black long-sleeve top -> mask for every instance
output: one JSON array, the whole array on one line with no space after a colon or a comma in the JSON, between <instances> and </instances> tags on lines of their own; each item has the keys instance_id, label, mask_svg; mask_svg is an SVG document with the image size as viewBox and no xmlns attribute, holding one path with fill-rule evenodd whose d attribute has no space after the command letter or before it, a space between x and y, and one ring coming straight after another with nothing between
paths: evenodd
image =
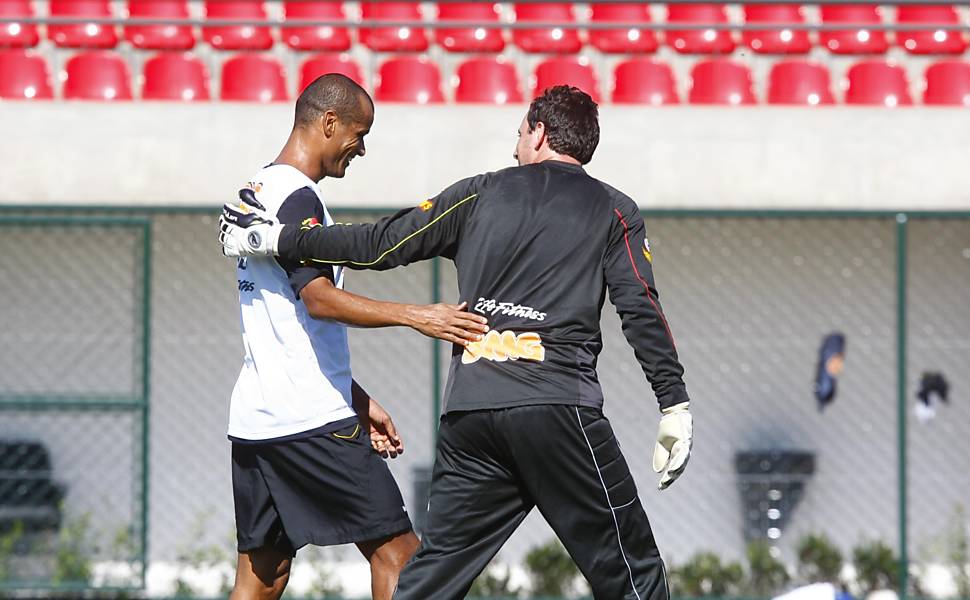
<instances>
[{"instance_id":1,"label":"black long-sleeve top","mask_svg":"<svg viewBox=\"0 0 970 600\"><path fill-rule=\"evenodd\" d=\"M338 264L354 269L383 270L438 256L455 261L461 300L469 302L469 309L488 317L490 330L483 341L453 349L445 400L445 411L490 409L533 404L562 404L601 407L604 399L595 369L602 346L600 315L607 291L621 318L623 331L663 409L688 400L673 337L659 303L644 224L635 203L624 194L590 176L578 165L557 161L546 161L471 177L455 183L435 197L372 224L342 224L283 228L278 245L280 257L318 264Z\"/></svg>"}]
</instances>

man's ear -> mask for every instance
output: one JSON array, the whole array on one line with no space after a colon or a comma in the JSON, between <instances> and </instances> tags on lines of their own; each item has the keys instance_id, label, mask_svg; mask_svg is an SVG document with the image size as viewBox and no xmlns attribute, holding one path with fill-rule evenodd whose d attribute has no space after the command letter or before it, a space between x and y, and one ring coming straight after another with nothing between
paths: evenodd
<instances>
[{"instance_id":1,"label":"man's ear","mask_svg":"<svg viewBox=\"0 0 970 600\"><path fill-rule=\"evenodd\" d=\"M330 138L334 135L338 120L338 118L335 112L331 110L327 110L320 118L320 126L322 127L325 137Z\"/></svg>"},{"instance_id":2,"label":"man's ear","mask_svg":"<svg viewBox=\"0 0 970 600\"><path fill-rule=\"evenodd\" d=\"M537 151L541 149L542 146L545 142L545 136L546 136L544 123L540 122L537 122L532 132L538 134L538 141L537 141L534 149Z\"/></svg>"}]
</instances>

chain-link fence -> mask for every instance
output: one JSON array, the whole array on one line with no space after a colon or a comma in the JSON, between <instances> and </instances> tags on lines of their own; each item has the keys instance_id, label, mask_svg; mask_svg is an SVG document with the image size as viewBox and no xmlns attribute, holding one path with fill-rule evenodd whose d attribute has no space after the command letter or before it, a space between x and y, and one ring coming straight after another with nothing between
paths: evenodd
<instances>
[{"instance_id":1,"label":"chain-link fence","mask_svg":"<svg viewBox=\"0 0 970 600\"><path fill-rule=\"evenodd\" d=\"M910 591L959 595L960 534L966 544L968 518L961 506L970 496L970 395L970 214L932 215L784 213L672 213L646 214L658 286L683 361L695 416L696 443L687 476L670 490L658 493L650 463L657 418L655 401L609 307L604 310L604 345L599 368L607 400L605 409L625 450L679 595L703 593L772 595L805 580L806 539L822 540L840 553L850 580L864 579L859 566L882 542L891 555L876 566L895 579L901 550L912 560ZM242 361L233 270L216 247L214 211L46 211L11 209L0 213L0 303L3 313L0 352L0 569L4 587L58 583L96 587L138 586L166 576L169 593L190 591L191 570L212 567L229 586L234 549L228 442L225 437L228 397ZM350 331L354 377L389 409L406 438L407 452L391 464L413 516L420 521L427 468L433 457L435 413L449 350L410 330ZM371 297L417 303L458 300L452 263L438 260L383 273L349 272L347 289ZM836 331L846 338L845 364L834 401L821 409L812 390L821 340ZM703 552L742 566L748 581L696 588L685 574ZM532 514L496 559L518 566L529 551L554 537L540 516ZM939 374L949 384L947 401L915 408L923 375ZM752 547L785 566L790 578L774 577L755 585ZM353 547L317 553L314 560L358 562ZM369 220L377 215L335 210L340 221ZM35 511L42 527L27 524Z\"/></svg>"},{"instance_id":2,"label":"chain-link fence","mask_svg":"<svg viewBox=\"0 0 970 600\"><path fill-rule=\"evenodd\" d=\"M150 220L135 218L36 218L0 216L0 303L3 313L0 349L0 572L4 587L127 588L142 584L146 535L148 408L150 268Z\"/></svg>"}]
</instances>

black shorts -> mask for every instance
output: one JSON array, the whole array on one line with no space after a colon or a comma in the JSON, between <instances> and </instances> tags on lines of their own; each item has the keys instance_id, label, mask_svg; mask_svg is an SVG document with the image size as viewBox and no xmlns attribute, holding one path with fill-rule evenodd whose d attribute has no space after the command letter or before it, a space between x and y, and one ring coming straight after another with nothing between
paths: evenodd
<instances>
[{"instance_id":1,"label":"black shorts","mask_svg":"<svg viewBox=\"0 0 970 600\"><path fill-rule=\"evenodd\" d=\"M308 432L261 442L232 439L232 475L238 550L244 552L264 547L273 547L291 556L305 544L325 546L379 539L411 529L411 523L399 489L383 459L371 448L369 435L354 417Z\"/></svg>"}]
</instances>

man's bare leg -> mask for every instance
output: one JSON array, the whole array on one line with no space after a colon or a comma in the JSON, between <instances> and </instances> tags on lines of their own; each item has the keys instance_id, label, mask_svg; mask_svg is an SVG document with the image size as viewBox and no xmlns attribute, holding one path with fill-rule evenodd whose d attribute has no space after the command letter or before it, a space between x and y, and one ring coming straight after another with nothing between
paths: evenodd
<instances>
[{"instance_id":1,"label":"man's bare leg","mask_svg":"<svg viewBox=\"0 0 970 600\"><path fill-rule=\"evenodd\" d=\"M262 548L239 554L235 582L234 586L230 594L230 600L279 600L286 586L289 576L291 564L291 557L274 548Z\"/></svg>"},{"instance_id":2,"label":"man's bare leg","mask_svg":"<svg viewBox=\"0 0 970 600\"><path fill-rule=\"evenodd\" d=\"M401 570L421 544L412 530L407 532L380 539L357 543L358 548L370 564L371 570L373 600L391 600ZM239 600L234 597L230 600Z\"/></svg>"}]
</instances>

